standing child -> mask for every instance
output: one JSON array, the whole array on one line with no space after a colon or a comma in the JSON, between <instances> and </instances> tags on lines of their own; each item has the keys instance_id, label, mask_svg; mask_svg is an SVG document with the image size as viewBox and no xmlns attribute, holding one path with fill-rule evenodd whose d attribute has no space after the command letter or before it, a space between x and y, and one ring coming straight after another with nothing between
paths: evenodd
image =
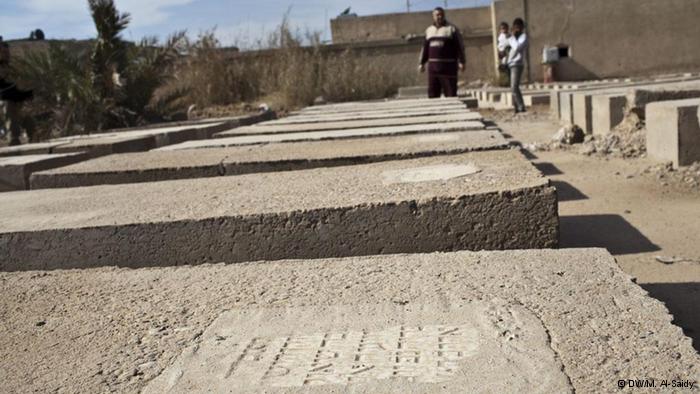
<instances>
[{"instance_id":1,"label":"standing child","mask_svg":"<svg viewBox=\"0 0 700 394\"><path fill-rule=\"evenodd\" d=\"M509 25L505 22L501 22L499 29L498 42L497 40L498 60L499 86L509 86L509 71L507 63L507 59L509 50L509 40L510 36L509 31Z\"/></svg>"}]
</instances>

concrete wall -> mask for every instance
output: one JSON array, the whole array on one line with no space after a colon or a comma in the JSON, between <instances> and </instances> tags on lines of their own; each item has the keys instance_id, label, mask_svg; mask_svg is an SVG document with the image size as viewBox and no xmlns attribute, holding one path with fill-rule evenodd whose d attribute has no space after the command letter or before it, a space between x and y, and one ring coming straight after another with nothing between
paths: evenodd
<instances>
[{"instance_id":1,"label":"concrete wall","mask_svg":"<svg viewBox=\"0 0 700 394\"><path fill-rule=\"evenodd\" d=\"M419 61L419 56L423 41L422 37L411 40L404 40L400 39L384 41L340 44L329 45L321 47L321 53L326 56L336 55L346 51L350 51L358 56L368 56L394 70L398 73L405 76L405 86L416 85L426 85L426 75L418 73L417 69ZM460 75L460 79L468 81L491 79L494 67L494 61L492 55L492 45L491 34L487 32L476 35L466 36L464 41L467 60L466 71ZM276 50L263 50L264 51L229 52L228 56L244 61L267 56L274 56Z\"/></svg>"},{"instance_id":2,"label":"concrete wall","mask_svg":"<svg viewBox=\"0 0 700 394\"><path fill-rule=\"evenodd\" d=\"M623 76L633 76L700 70L700 53L697 49L697 39L700 35L700 25L696 20L700 12L700 0L587 0L583 1L569 0L500 0L493 3L494 22L510 21L519 16L526 20L531 41L529 55L531 70L530 75L533 80L542 80L542 72L540 66L542 49L546 45L568 44L570 48L571 57L562 61L557 70L557 80L577 80Z\"/></svg>"},{"instance_id":3,"label":"concrete wall","mask_svg":"<svg viewBox=\"0 0 700 394\"><path fill-rule=\"evenodd\" d=\"M426 29L432 22L432 12L398 13L356 17L339 18L331 20L332 43L338 44L354 42L362 42L390 40L412 36L423 36ZM466 36L491 32L491 17L489 7L449 9L446 12L447 19L458 27Z\"/></svg>"}]
</instances>

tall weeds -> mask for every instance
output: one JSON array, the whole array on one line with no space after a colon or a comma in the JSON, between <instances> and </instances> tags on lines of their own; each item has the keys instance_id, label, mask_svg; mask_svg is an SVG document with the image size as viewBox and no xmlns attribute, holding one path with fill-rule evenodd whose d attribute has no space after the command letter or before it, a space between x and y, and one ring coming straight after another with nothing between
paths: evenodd
<instances>
[{"instance_id":1,"label":"tall weeds","mask_svg":"<svg viewBox=\"0 0 700 394\"><path fill-rule=\"evenodd\" d=\"M83 53L67 50L54 43L47 52L31 52L14 61L15 78L34 88L36 99L27 107L37 122L39 132L34 139L96 131L109 128L131 126L170 119L175 114L180 114L195 106L200 109L259 101L266 102L275 109L292 109L312 104L318 96L330 101L342 101L384 98L394 93L397 88L413 78L396 71L392 62L382 55L359 54L350 50L340 52L323 46L318 33L293 30L288 16L262 41L258 51L238 53L222 48L213 31L204 33L192 41L182 32L174 33L163 45L151 37L132 45L121 40L120 33L128 24L130 15L118 12L112 0L88 0L99 36L94 42L92 50Z\"/></svg>"}]
</instances>

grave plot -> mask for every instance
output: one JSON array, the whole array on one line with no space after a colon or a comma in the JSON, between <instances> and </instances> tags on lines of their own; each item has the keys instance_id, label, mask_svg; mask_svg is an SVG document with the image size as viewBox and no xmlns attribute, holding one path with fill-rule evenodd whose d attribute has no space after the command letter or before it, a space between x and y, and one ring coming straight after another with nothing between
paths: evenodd
<instances>
[{"instance_id":1,"label":"grave plot","mask_svg":"<svg viewBox=\"0 0 700 394\"><path fill-rule=\"evenodd\" d=\"M161 151L207 148L252 145L288 142L334 140L353 138L362 138L445 132L450 132L485 129L484 123L480 121L464 121L462 122L452 122L383 127L370 127L364 128L306 132L284 133L239 136L200 141L190 141L157 149Z\"/></svg>"},{"instance_id":2,"label":"grave plot","mask_svg":"<svg viewBox=\"0 0 700 394\"><path fill-rule=\"evenodd\" d=\"M462 153L472 151L508 148L508 142L497 130L476 130L476 131L384 137L365 139L348 139L332 141L297 142L220 148L143 152L106 156L80 164L32 174L31 189L87 186L105 184L148 182L178 179L211 177L275 171L284 171L358 164L438 155Z\"/></svg>"},{"instance_id":3,"label":"grave plot","mask_svg":"<svg viewBox=\"0 0 700 394\"><path fill-rule=\"evenodd\" d=\"M241 127L215 134L214 138L223 138L235 136L284 133L301 132L322 131L376 127L396 126L453 122L480 121L484 118L477 112L465 112L463 113L448 115L433 115L402 118L394 118L367 120L353 120L304 124L287 124L279 125L264 123L252 126Z\"/></svg>"},{"instance_id":4,"label":"grave plot","mask_svg":"<svg viewBox=\"0 0 700 394\"><path fill-rule=\"evenodd\" d=\"M479 152L342 167L188 180L9 193L0 196L0 254L6 257L0 262L1 270L81 268L109 265L135 267L192 264L223 261L234 262L291 258L315 258L360 255L460 250L539 248L556 247L558 237L557 197L555 189L517 150Z\"/></svg>"},{"instance_id":5,"label":"grave plot","mask_svg":"<svg viewBox=\"0 0 700 394\"><path fill-rule=\"evenodd\" d=\"M0 157L0 191L24 190L29 189L30 183L29 184L30 176L33 172L65 166L88 159L88 156L82 153L74 153L70 154L50 154L28 155L5 157Z\"/></svg>"}]
</instances>

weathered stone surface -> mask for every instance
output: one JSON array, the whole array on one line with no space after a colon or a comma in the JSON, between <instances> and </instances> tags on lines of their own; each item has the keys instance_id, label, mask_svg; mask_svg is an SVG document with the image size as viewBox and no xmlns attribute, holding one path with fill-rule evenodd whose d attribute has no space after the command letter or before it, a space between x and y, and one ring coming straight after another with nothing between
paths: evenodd
<instances>
[{"instance_id":1,"label":"weathered stone surface","mask_svg":"<svg viewBox=\"0 0 700 394\"><path fill-rule=\"evenodd\" d=\"M304 258L473 249L507 249L556 247L558 235L556 192L546 179L516 150L481 152L353 166L190 180L8 193L0 196L0 255L6 256L0 262L1 270L53 269L113 265L132 267L191 264L221 261L237 262L267 259ZM454 176L454 166L470 168L469 175L446 178L445 171ZM418 171L430 174L416 182L403 178ZM481 171L471 174L472 165Z\"/></svg>"},{"instance_id":2,"label":"weathered stone surface","mask_svg":"<svg viewBox=\"0 0 700 394\"><path fill-rule=\"evenodd\" d=\"M428 105L432 106L439 105L460 103L460 98L440 98L434 99L421 98L417 99L387 100L352 102L341 103L313 106L307 107L299 111L299 113L316 112L323 112L341 110L358 110L382 108L387 109L398 109L414 107L422 107Z\"/></svg>"},{"instance_id":3,"label":"weathered stone surface","mask_svg":"<svg viewBox=\"0 0 700 394\"><path fill-rule=\"evenodd\" d=\"M223 138L235 136L284 133L320 131L351 129L361 128L397 126L422 124L456 122L471 121L480 121L483 119L482 115L476 112L463 112L463 113L448 115L434 115L399 118L376 119L370 120L354 120L334 122L328 122L305 124L286 124L282 125L268 124L267 122L252 126L240 127L219 133L213 136L216 138Z\"/></svg>"},{"instance_id":4,"label":"weathered stone surface","mask_svg":"<svg viewBox=\"0 0 700 394\"><path fill-rule=\"evenodd\" d=\"M588 93L577 93L572 96L573 118L573 124L578 125L586 134L592 133L593 126L592 113L592 94Z\"/></svg>"},{"instance_id":5,"label":"weathered stone surface","mask_svg":"<svg viewBox=\"0 0 700 394\"><path fill-rule=\"evenodd\" d=\"M58 146L66 144L68 142L63 141L59 142L52 142L32 143L16 146L12 146L0 147L0 157L16 156L23 155L34 155L49 154Z\"/></svg>"},{"instance_id":6,"label":"weathered stone surface","mask_svg":"<svg viewBox=\"0 0 700 394\"><path fill-rule=\"evenodd\" d=\"M205 139L232 126L226 122L219 123L210 123L182 126L113 132L68 137L52 140L56 142L67 142L54 148L54 152L62 153L84 151L93 157L97 157L115 153L137 152L146 151L156 148L191 140Z\"/></svg>"},{"instance_id":7,"label":"weathered stone surface","mask_svg":"<svg viewBox=\"0 0 700 394\"><path fill-rule=\"evenodd\" d=\"M607 94L603 95L593 95L591 99L592 117L592 132L595 134L606 134L613 129L623 121L625 113L625 108L627 104L627 97L623 94L614 94L610 95Z\"/></svg>"},{"instance_id":8,"label":"weathered stone surface","mask_svg":"<svg viewBox=\"0 0 700 394\"><path fill-rule=\"evenodd\" d=\"M115 153L144 151L167 145L194 139L203 139L210 138L214 133L240 126L245 126L276 118L275 112L269 112L235 117L220 118L206 121L198 120L168 123L164 125L150 125L139 128L121 129L98 133L63 137L40 143L31 143L19 146L0 148L0 157L6 156L84 152L94 157Z\"/></svg>"},{"instance_id":9,"label":"weathered stone surface","mask_svg":"<svg viewBox=\"0 0 700 394\"><path fill-rule=\"evenodd\" d=\"M209 267L209 286L227 283L227 294L235 294L238 302L218 317L204 332L201 339L184 348L179 357L145 388L145 393L164 392L223 391L234 386L238 392L454 392L483 392L485 381L494 392L619 392L618 382L633 379L652 379L659 388L663 379L695 382L700 376L698 355L662 303L652 298L619 268L612 256L600 248L544 251L462 252L443 254L378 256L328 260L272 262ZM162 278L159 290L170 290L171 283L188 284L205 279L200 266L173 271L149 270L139 275ZM123 270L112 275L138 275Z\"/></svg>"},{"instance_id":10,"label":"weathered stone surface","mask_svg":"<svg viewBox=\"0 0 700 394\"><path fill-rule=\"evenodd\" d=\"M674 89L673 85L658 89L636 89L630 92L627 96L628 106L628 110L635 112L640 118L645 119L645 108L649 103L664 101L675 101L696 98L700 98L700 86L696 83L675 87Z\"/></svg>"},{"instance_id":11,"label":"weathered stone surface","mask_svg":"<svg viewBox=\"0 0 700 394\"><path fill-rule=\"evenodd\" d=\"M394 110L368 111L357 112L337 114L320 114L298 115L267 122L267 124L294 124L309 123L332 122L354 120L366 120L423 116L434 115L448 115L464 113L469 111L463 103L457 106L438 106L426 108L422 108Z\"/></svg>"},{"instance_id":12,"label":"weathered stone surface","mask_svg":"<svg viewBox=\"0 0 700 394\"><path fill-rule=\"evenodd\" d=\"M519 391L571 392L573 388L561 362L551 346L546 327L536 315L525 307L500 301L472 301L453 305L437 304L414 304L410 309L395 303L343 306L338 305L283 308L236 309L222 314L205 332L200 345L186 350L174 364L147 386L145 393L179 392L184 393L204 390L224 391L233 386L240 392L267 390L282 392L314 387L318 389L351 388L381 392L398 392L413 391L417 388L456 392L477 391L483 387L484 375L509 370L511 365L519 366L498 380L498 386ZM489 365L488 370L477 366Z\"/></svg>"},{"instance_id":13,"label":"weathered stone surface","mask_svg":"<svg viewBox=\"0 0 700 394\"><path fill-rule=\"evenodd\" d=\"M29 189L29 178L32 173L49 169L65 166L85 160L89 157L82 153L75 153L73 154L53 154L29 155L6 157L0 157L0 191L21 190Z\"/></svg>"},{"instance_id":14,"label":"weathered stone surface","mask_svg":"<svg viewBox=\"0 0 700 394\"><path fill-rule=\"evenodd\" d=\"M447 154L453 154L481 150L506 148L509 144L497 130L481 130L463 132L340 140L258 145L241 147L216 148L197 150L157 151L106 156L83 163L53 170L36 173L31 178L32 189L160 181L164 180L211 177L262 172L295 170L346 165Z\"/></svg>"},{"instance_id":15,"label":"weathered stone surface","mask_svg":"<svg viewBox=\"0 0 700 394\"><path fill-rule=\"evenodd\" d=\"M295 115L318 115L343 114L359 112L372 112L383 111L392 112L413 111L419 109L452 108L456 107L462 109L466 107L460 98L443 98L441 99L400 100L395 100L365 103L366 102L355 102L333 105L310 106L293 113Z\"/></svg>"},{"instance_id":16,"label":"weathered stone surface","mask_svg":"<svg viewBox=\"0 0 700 394\"><path fill-rule=\"evenodd\" d=\"M646 143L649 156L658 160L671 161L675 167L690 165L694 162L700 161L700 99L682 100L658 102L647 105L647 136Z\"/></svg>"},{"instance_id":17,"label":"weathered stone surface","mask_svg":"<svg viewBox=\"0 0 700 394\"><path fill-rule=\"evenodd\" d=\"M306 132L240 136L236 137L220 138L202 141L192 141L160 148L159 151L207 148L250 145L289 142L333 140L352 138L365 138L398 135L420 134L440 132L451 132L471 130L482 130L486 127L479 121L465 121L463 122L454 122L382 127Z\"/></svg>"}]
</instances>

